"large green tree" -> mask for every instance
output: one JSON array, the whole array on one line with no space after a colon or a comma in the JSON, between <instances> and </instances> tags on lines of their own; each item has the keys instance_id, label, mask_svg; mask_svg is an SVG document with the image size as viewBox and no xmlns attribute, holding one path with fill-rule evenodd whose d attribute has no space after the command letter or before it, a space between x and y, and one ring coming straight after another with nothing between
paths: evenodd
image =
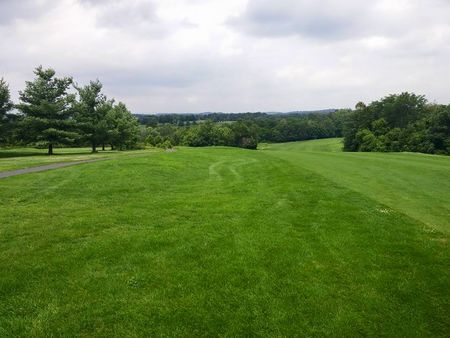
<instances>
[{"instance_id":1,"label":"large green tree","mask_svg":"<svg viewBox=\"0 0 450 338\"><path fill-rule=\"evenodd\" d=\"M13 107L13 103L10 98L10 94L9 87L5 80L2 77L0 80L0 142L4 141L5 137L7 124L8 120L8 113Z\"/></svg>"},{"instance_id":2,"label":"large green tree","mask_svg":"<svg viewBox=\"0 0 450 338\"><path fill-rule=\"evenodd\" d=\"M113 100L108 100L106 96L102 93L102 83L98 80L90 81L89 84L81 87L75 86L79 96L79 99L76 105L76 117L85 139L90 142L92 148L92 152L95 152L98 145L104 145L108 140L109 135L108 131L107 116L108 112L112 109L113 104Z\"/></svg>"},{"instance_id":3,"label":"large green tree","mask_svg":"<svg viewBox=\"0 0 450 338\"><path fill-rule=\"evenodd\" d=\"M64 145L71 144L78 136L75 130L76 125L73 119L73 114L72 105L74 97L68 93L69 86L72 84L72 77L65 77L59 78L55 77L55 72L52 68L44 69L41 65L34 70L35 78L33 81L27 81L24 90L19 93L20 102L16 107L23 114L22 129L23 136L26 141L35 142L41 145L48 147L48 155L53 154L53 149L54 145Z\"/></svg>"}]
</instances>

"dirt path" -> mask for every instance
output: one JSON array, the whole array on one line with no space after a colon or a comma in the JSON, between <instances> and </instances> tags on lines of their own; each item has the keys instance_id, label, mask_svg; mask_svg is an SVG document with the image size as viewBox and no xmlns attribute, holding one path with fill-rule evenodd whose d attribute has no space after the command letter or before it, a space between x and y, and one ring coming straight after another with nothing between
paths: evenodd
<instances>
[{"instance_id":1,"label":"dirt path","mask_svg":"<svg viewBox=\"0 0 450 338\"><path fill-rule=\"evenodd\" d=\"M15 176L29 173L40 172L59 168L71 166L80 164L85 163L97 162L98 161L107 160L105 159L93 159L91 160L84 160L69 162L64 162L56 163L28 168L13 170L0 172L0 179L12 176Z\"/></svg>"}]
</instances>

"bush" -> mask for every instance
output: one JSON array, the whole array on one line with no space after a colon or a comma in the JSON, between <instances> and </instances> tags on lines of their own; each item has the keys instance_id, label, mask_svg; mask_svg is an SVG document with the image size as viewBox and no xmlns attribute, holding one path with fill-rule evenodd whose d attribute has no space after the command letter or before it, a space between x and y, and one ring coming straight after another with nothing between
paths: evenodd
<instances>
[{"instance_id":1,"label":"bush","mask_svg":"<svg viewBox=\"0 0 450 338\"><path fill-rule=\"evenodd\" d=\"M167 149L172 149L172 143L168 140L167 140L163 141L164 142L158 144L157 146L158 148Z\"/></svg>"}]
</instances>

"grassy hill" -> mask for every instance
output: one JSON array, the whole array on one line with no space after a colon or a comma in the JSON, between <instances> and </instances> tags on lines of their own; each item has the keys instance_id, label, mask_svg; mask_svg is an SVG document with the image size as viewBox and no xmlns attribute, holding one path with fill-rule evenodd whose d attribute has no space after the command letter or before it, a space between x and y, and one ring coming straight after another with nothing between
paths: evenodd
<instances>
[{"instance_id":1,"label":"grassy hill","mask_svg":"<svg viewBox=\"0 0 450 338\"><path fill-rule=\"evenodd\" d=\"M116 156L104 161L0 180L0 336L252 336L402 336L406 337L446 336L450 329L449 257L448 240L450 226L449 207L446 197L450 192L450 158L415 154L339 153L340 140L320 140L296 143L265 145L259 151L225 148L181 148L172 153L144 151L134 156ZM14 157L0 159L10 164Z\"/></svg>"},{"instance_id":2,"label":"grassy hill","mask_svg":"<svg viewBox=\"0 0 450 338\"><path fill-rule=\"evenodd\" d=\"M450 205L449 201L450 187L450 158L446 156L441 156L413 153L363 153L341 152L342 145L340 139L326 139L310 141L271 145L265 150L270 150L271 155L277 156L288 161L293 164L312 171L342 186L362 194L423 223L430 228L449 233L450 229Z\"/></svg>"}]
</instances>

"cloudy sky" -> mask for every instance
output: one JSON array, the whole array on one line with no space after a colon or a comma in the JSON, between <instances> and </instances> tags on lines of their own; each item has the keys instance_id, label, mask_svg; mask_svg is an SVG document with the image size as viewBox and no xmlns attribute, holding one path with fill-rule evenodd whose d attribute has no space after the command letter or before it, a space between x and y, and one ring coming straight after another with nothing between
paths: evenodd
<instances>
[{"instance_id":1,"label":"cloudy sky","mask_svg":"<svg viewBox=\"0 0 450 338\"><path fill-rule=\"evenodd\" d=\"M26 80L33 79L32 69L39 65L54 68L59 75L72 75L80 85L98 77L104 84L104 91L109 96L125 102L135 112L272 111L306 110L353 106L359 100L369 102L390 93L413 91L439 103L450 103L450 0L187 0L0 0L0 76L8 80L14 99Z\"/></svg>"}]
</instances>

